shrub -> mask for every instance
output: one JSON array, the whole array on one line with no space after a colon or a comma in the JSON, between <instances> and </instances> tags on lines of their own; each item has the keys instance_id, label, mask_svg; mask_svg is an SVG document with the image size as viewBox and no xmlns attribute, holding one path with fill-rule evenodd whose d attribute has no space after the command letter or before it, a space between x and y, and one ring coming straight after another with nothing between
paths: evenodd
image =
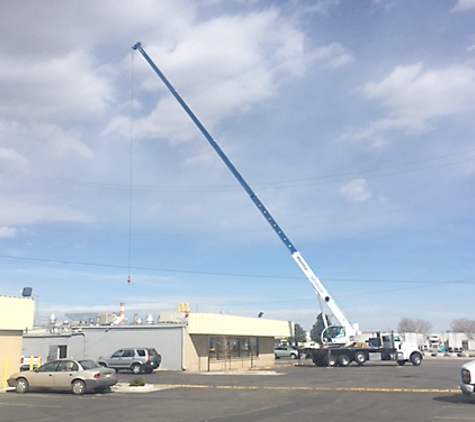
<instances>
[{"instance_id":1,"label":"shrub","mask_svg":"<svg viewBox=\"0 0 475 422\"><path fill-rule=\"evenodd\" d=\"M139 377L132 379L129 384L129 386L133 386L131 387L138 386L145 386L145 379L142 377Z\"/></svg>"}]
</instances>

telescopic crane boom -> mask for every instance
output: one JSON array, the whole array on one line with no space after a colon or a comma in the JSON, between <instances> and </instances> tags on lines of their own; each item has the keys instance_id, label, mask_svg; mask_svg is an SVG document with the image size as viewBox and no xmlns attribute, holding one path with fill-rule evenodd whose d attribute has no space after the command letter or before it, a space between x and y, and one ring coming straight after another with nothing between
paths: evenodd
<instances>
[{"instance_id":1,"label":"telescopic crane boom","mask_svg":"<svg viewBox=\"0 0 475 422\"><path fill-rule=\"evenodd\" d=\"M354 341L357 331L333 300L328 292L319 279L280 227L267 209L233 164L180 95L144 50L140 42L137 42L132 48L140 52L144 58L192 120L224 163L247 193L252 201L284 244L294 260L305 275L316 293L326 304L340 325L327 327L327 334L322 335L326 342L335 345L351 345Z\"/></svg>"}]
</instances>

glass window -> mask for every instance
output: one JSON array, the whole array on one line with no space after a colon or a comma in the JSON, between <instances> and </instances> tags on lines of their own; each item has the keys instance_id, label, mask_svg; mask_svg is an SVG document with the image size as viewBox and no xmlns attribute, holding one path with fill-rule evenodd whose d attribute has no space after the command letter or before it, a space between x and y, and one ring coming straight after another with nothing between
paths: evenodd
<instances>
[{"instance_id":1,"label":"glass window","mask_svg":"<svg viewBox=\"0 0 475 422\"><path fill-rule=\"evenodd\" d=\"M258 356L257 338L253 337L238 337L216 336L211 336L209 339L209 357L220 360L221 359L227 359L242 358L254 356Z\"/></svg>"},{"instance_id":2,"label":"glass window","mask_svg":"<svg viewBox=\"0 0 475 422\"><path fill-rule=\"evenodd\" d=\"M59 366L59 371L64 372L74 372L78 371L79 368L76 362L68 360L64 361L62 361Z\"/></svg>"},{"instance_id":3,"label":"glass window","mask_svg":"<svg viewBox=\"0 0 475 422\"><path fill-rule=\"evenodd\" d=\"M124 350L118 350L118 351L114 353L114 354L110 357L115 358L123 357L124 353Z\"/></svg>"},{"instance_id":4,"label":"glass window","mask_svg":"<svg viewBox=\"0 0 475 422\"><path fill-rule=\"evenodd\" d=\"M53 372L57 370L58 362L59 361L52 361L40 367L37 371L40 372Z\"/></svg>"},{"instance_id":5,"label":"glass window","mask_svg":"<svg viewBox=\"0 0 475 422\"><path fill-rule=\"evenodd\" d=\"M83 369L86 369L100 368L103 367L96 362L92 360L81 360L79 362Z\"/></svg>"}]
</instances>

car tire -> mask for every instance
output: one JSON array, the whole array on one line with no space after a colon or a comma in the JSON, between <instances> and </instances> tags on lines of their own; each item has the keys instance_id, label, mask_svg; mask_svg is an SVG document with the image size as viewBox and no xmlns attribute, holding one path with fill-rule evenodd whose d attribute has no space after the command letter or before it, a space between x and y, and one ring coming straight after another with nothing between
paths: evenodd
<instances>
[{"instance_id":1,"label":"car tire","mask_svg":"<svg viewBox=\"0 0 475 422\"><path fill-rule=\"evenodd\" d=\"M132 372L135 374L140 374L142 371L142 366L139 364L133 364L131 367Z\"/></svg>"},{"instance_id":2,"label":"car tire","mask_svg":"<svg viewBox=\"0 0 475 422\"><path fill-rule=\"evenodd\" d=\"M397 363L399 366L404 366L406 362L406 360L398 360Z\"/></svg>"},{"instance_id":3,"label":"car tire","mask_svg":"<svg viewBox=\"0 0 475 422\"><path fill-rule=\"evenodd\" d=\"M85 394L86 390L86 384L81 380L74 380L71 385L71 390L74 395L81 395Z\"/></svg>"},{"instance_id":4,"label":"car tire","mask_svg":"<svg viewBox=\"0 0 475 422\"><path fill-rule=\"evenodd\" d=\"M18 378L15 383L15 391L22 394L27 392L29 388L29 386L28 381L24 378Z\"/></svg>"},{"instance_id":5,"label":"car tire","mask_svg":"<svg viewBox=\"0 0 475 422\"><path fill-rule=\"evenodd\" d=\"M150 374L152 373L154 369L152 368L144 368L144 373L146 374Z\"/></svg>"},{"instance_id":6,"label":"car tire","mask_svg":"<svg viewBox=\"0 0 475 422\"><path fill-rule=\"evenodd\" d=\"M290 355L291 360L292 359L297 359L297 355L293 353Z\"/></svg>"}]
</instances>

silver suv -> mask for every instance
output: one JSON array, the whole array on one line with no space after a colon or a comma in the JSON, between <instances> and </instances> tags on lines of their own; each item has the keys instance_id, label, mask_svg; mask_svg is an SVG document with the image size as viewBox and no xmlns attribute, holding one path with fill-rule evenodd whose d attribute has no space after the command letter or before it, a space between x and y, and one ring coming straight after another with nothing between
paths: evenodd
<instances>
[{"instance_id":1,"label":"silver suv","mask_svg":"<svg viewBox=\"0 0 475 422\"><path fill-rule=\"evenodd\" d=\"M161 355L153 348L124 348L118 350L108 357L101 357L98 359L98 363L103 366L115 369L118 373L119 370L130 370L135 374L146 373L150 373L155 369L159 367L161 363Z\"/></svg>"},{"instance_id":2,"label":"silver suv","mask_svg":"<svg viewBox=\"0 0 475 422\"><path fill-rule=\"evenodd\" d=\"M275 347L274 350L275 358L278 359L282 357L288 357L292 359L297 359L299 356L299 352L300 351L295 348L290 346L283 345L281 346Z\"/></svg>"}]
</instances>

